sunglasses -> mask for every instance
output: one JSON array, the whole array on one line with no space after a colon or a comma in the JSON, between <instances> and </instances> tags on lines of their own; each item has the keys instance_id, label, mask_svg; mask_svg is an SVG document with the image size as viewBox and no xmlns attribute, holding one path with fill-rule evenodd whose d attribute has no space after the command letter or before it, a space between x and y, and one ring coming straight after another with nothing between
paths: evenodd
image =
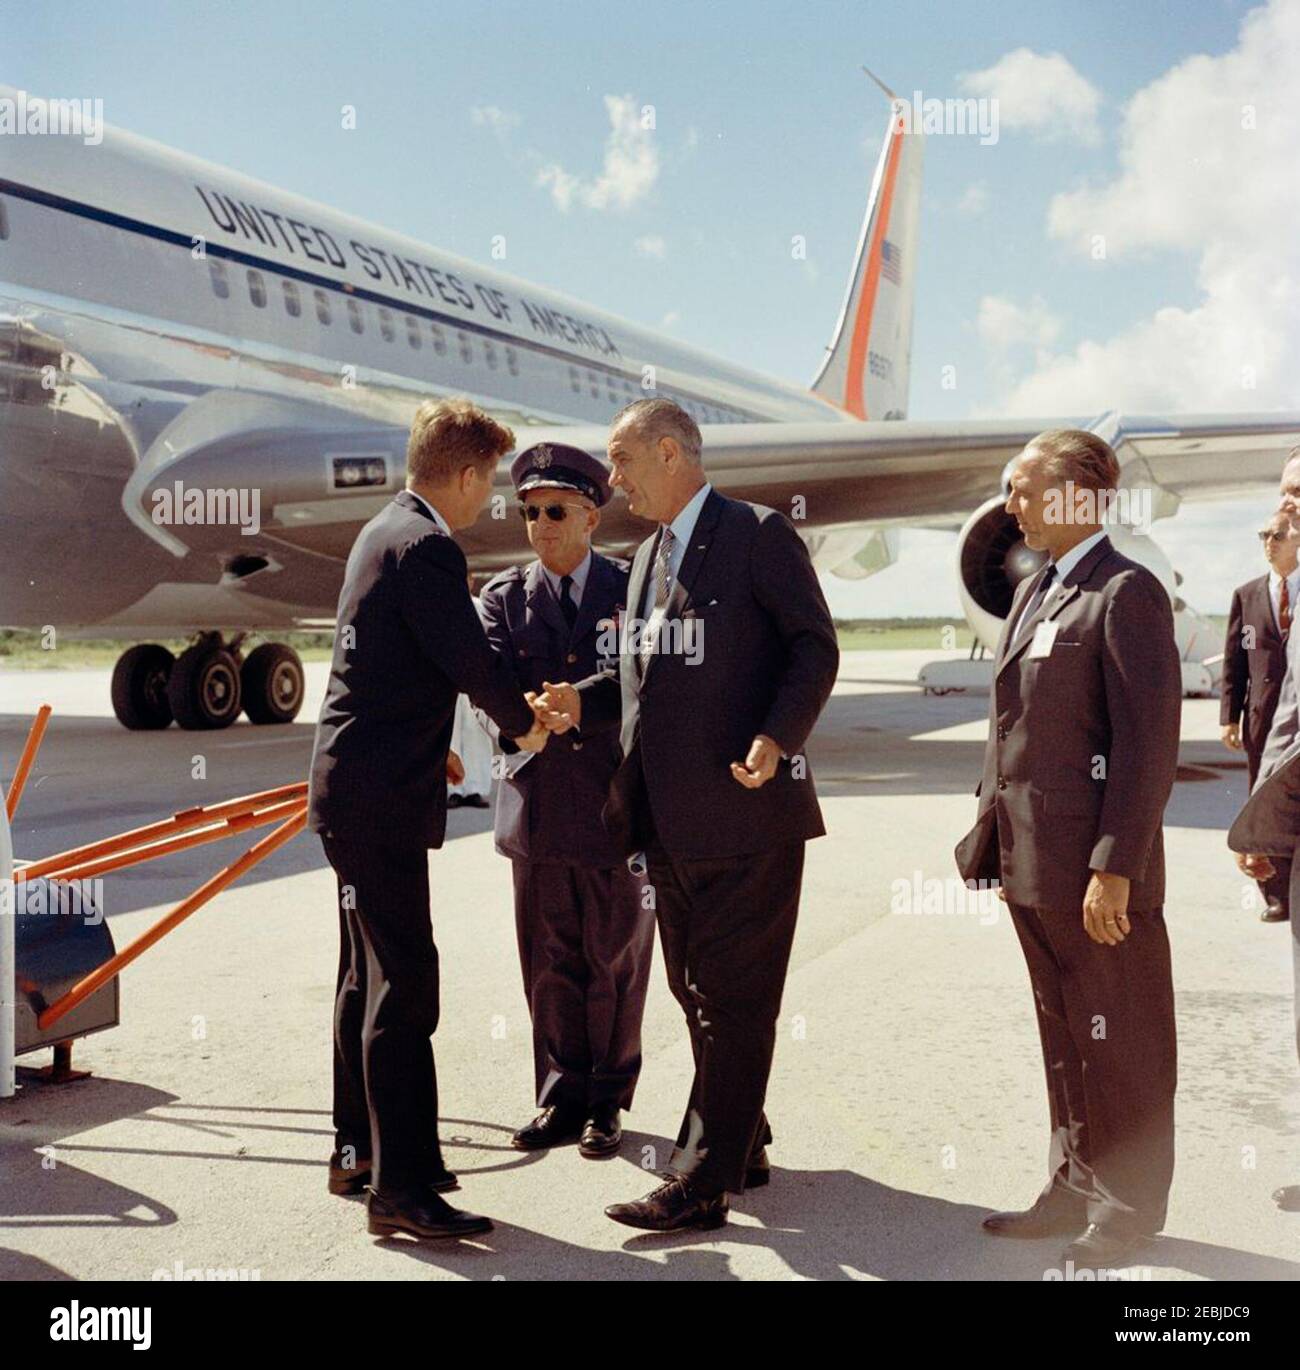
<instances>
[{"instance_id":1,"label":"sunglasses","mask_svg":"<svg viewBox=\"0 0 1300 1370\"><path fill-rule=\"evenodd\" d=\"M570 501L544 505L519 505L519 514L529 523L537 522L543 511L551 522L561 522L565 519L569 508L584 510L585 506Z\"/></svg>"}]
</instances>

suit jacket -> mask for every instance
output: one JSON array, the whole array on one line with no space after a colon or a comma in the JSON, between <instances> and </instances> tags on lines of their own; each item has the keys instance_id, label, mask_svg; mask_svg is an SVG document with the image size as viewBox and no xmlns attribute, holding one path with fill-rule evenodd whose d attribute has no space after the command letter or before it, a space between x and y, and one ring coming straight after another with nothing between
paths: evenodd
<instances>
[{"instance_id":1,"label":"suit jacket","mask_svg":"<svg viewBox=\"0 0 1300 1370\"><path fill-rule=\"evenodd\" d=\"M601 821L601 812L621 756L616 734L573 730L551 738L540 755L519 754L519 764L511 763L498 792L495 820L495 841L498 852L516 859L610 869L622 861ZM539 562L511 569L494 578L481 594L481 611L489 642L511 667L518 689L541 692L544 682L580 678L602 669L616 642L616 622L626 603L628 575L626 564L593 553L575 624L571 632ZM506 754L519 752L509 739L500 739Z\"/></svg>"},{"instance_id":2,"label":"suit jacket","mask_svg":"<svg viewBox=\"0 0 1300 1370\"><path fill-rule=\"evenodd\" d=\"M641 847L641 804L648 804L658 840L667 853L680 858L730 858L821 835L824 828L810 769L800 753L830 693L839 665L836 633L806 547L790 522L777 511L725 497L714 490L705 499L677 575L660 639L661 645L676 640L688 650L656 652L642 665L635 634L621 633L619 664L580 681L583 733L617 729L623 757L602 816L620 854L629 855ZM756 734L771 735L786 755L773 778L756 791L741 786L730 773L731 762L743 762ZM633 561L628 590L628 618L640 619L659 535L657 531L640 546Z\"/></svg>"},{"instance_id":3,"label":"suit jacket","mask_svg":"<svg viewBox=\"0 0 1300 1370\"><path fill-rule=\"evenodd\" d=\"M1293 630L1289 633L1284 651L1285 669L1258 765L1255 783L1260 784L1278 765L1300 736L1300 700L1297 693L1297 678L1300 673L1300 665L1297 661L1297 644L1300 640L1300 633Z\"/></svg>"},{"instance_id":4,"label":"suit jacket","mask_svg":"<svg viewBox=\"0 0 1300 1370\"><path fill-rule=\"evenodd\" d=\"M1117 552L1104 537L1046 598L1011 641L1011 628L1030 595L1036 594L1046 569L1018 586L997 651L990 697L990 726L976 824L956 848L957 864L964 879L1001 880L1009 902L1046 910L1079 910L1092 871L1114 872L1131 879L1129 907L1136 912L1158 908L1165 898L1161 820L1176 772L1181 704L1181 671L1169 598L1151 572ZM1058 630L1051 654L1038 660L1028 653L1037 624L1053 620Z\"/></svg>"},{"instance_id":5,"label":"suit jacket","mask_svg":"<svg viewBox=\"0 0 1300 1370\"><path fill-rule=\"evenodd\" d=\"M1270 729L1286 669L1286 645L1276 625L1269 593L1269 577L1265 575L1243 584L1234 591L1225 641L1221 694L1221 724L1242 722L1242 738L1253 785Z\"/></svg>"},{"instance_id":6,"label":"suit jacket","mask_svg":"<svg viewBox=\"0 0 1300 1370\"><path fill-rule=\"evenodd\" d=\"M309 820L311 828L352 841L441 846L445 830L446 764L458 691L466 693L513 736L528 731L533 718L510 669L490 648L466 584L466 558L417 497L404 490L362 529L349 555L339 602L330 678L316 733L311 773Z\"/></svg>"},{"instance_id":7,"label":"suit jacket","mask_svg":"<svg viewBox=\"0 0 1300 1370\"><path fill-rule=\"evenodd\" d=\"M1300 839L1300 746L1294 746L1279 757L1267 776L1262 775L1229 831L1227 844L1234 852L1264 854L1273 857L1291 857Z\"/></svg>"}]
</instances>

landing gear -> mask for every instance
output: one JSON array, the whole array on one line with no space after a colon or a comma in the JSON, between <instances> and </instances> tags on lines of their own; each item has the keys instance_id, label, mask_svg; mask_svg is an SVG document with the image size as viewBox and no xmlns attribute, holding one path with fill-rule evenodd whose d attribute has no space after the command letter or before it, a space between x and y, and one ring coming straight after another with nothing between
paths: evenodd
<instances>
[{"instance_id":1,"label":"landing gear","mask_svg":"<svg viewBox=\"0 0 1300 1370\"><path fill-rule=\"evenodd\" d=\"M175 659L170 651L158 644L141 644L128 649L118 660L112 676L111 694L114 711L119 721L127 728L133 730L155 730L169 727L174 715L168 697L168 682Z\"/></svg>"},{"instance_id":2,"label":"landing gear","mask_svg":"<svg viewBox=\"0 0 1300 1370\"><path fill-rule=\"evenodd\" d=\"M168 680L167 693L173 715L181 728L189 730L215 730L231 726L241 709L241 680L239 663L234 653L224 647L218 634L205 635L177 658Z\"/></svg>"},{"instance_id":3,"label":"landing gear","mask_svg":"<svg viewBox=\"0 0 1300 1370\"><path fill-rule=\"evenodd\" d=\"M292 723L301 708L305 690L304 670L298 654L285 644L269 642L257 646L244 660L240 655L243 633L225 642L218 632L207 632L177 658L160 644L143 644L130 648L118 660L112 678L112 704L118 720L130 730L166 729L174 719L183 730L211 730L229 727L243 709L254 725Z\"/></svg>"},{"instance_id":4,"label":"landing gear","mask_svg":"<svg viewBox=\"0 0 1300 1370\"><path fill-rule=\"evenodd\" d=\"M305 687L303 667L297 653L285 644L264 642L253 650L241 667L243 708L253 724L285 724L293 721L302 705Z\"/></svg>"}]
</instances>

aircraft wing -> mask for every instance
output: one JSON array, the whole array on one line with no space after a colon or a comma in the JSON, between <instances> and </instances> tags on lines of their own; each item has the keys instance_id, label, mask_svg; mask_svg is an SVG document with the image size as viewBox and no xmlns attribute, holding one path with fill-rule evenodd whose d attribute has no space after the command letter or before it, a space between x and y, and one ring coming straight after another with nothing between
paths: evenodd
<instances>
[{"instance_id":1,"label":"aircraft wing","mask_svg":"<svg viewBox=\"0 0 1300 1370\"><path fill-rule=\"evenodd\" d=\"M1004 468L1036 433L1055 426L1088 427L1108 438L1124 465L1124 484L1152 486L1154 518L1174 512L1179 500L1274 488L1287 450L1300 442L1300 411L1180 417L1103 415L1089 419L1050 417L1009 420L817 422L708 425L704 432L706 470L721 492L781 509L807 535L820 568L856 575L884 564L877 555L857 556L872 537L900 526L956 527L999 491ZM259 552L289 573L289 562L304 557L316 565L344 560L357 530L403 483L405 428L366 420L336 408L224 391L200 398L151 443L122 496L127 513L180 557L201 550L236 574ZM212 525L155 527L149 516L155 493L178 482L190 487L256 486L260 494L261 530L252 538ZM482 572L513 563L529 553L522 526L511 510L506 462L501 463L497 517L486 516L459 537L473 570ZM520 446L548 440L569 443L604 457L608 429L600 424L519 428ZM617 500L604 512L600 545L624 550L642 541L647 528ZM305 581L296 587L308 600L315 575L304 564ZM297 581L292 573L257 580Z\"/></svg>"}]
</instances>

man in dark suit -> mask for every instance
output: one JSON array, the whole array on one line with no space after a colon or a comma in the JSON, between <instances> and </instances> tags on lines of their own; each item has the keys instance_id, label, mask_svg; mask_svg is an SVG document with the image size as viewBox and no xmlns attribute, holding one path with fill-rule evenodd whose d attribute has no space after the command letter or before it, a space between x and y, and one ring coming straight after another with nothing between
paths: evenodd
<instances>
[{"instance_id":1,"label":"man in dark suit","mask_svg":"<svg viewBox=\"0 0 1300 1370\"><path fill-rule=\"evenodd\" d=\"M1219 714L1225 746L1246 754L1249 785L1253 789L1286 672L1286 646L1300 588L1300 561L1295 554L1300 543L1286 513L1280 509L1259 532L1270 571L1234 589L1223 652L1223 681ZM1274 873L1258 884L1264 898L1263 923L1285 922L1288 915L1289 860L1280 857L1273 861Z\"/></svg>"},{"instance_id":2,"label":"man in dark suit","mask_svg":"<svg viewBox=\"0 0 1300 1370\"><path fill-rule=\"evenodd\" d=\"M1250 789L1255 784L1286 670L1286 646L1300 588L1299 540L1286 513L1278 510L1259 533L1270 568L1268 574L1248 582L1234 591L1225 642L1221 695L1222 740L1229 748L1246 751ZM1260 918L1267 923L1287 920L1290 861L1280 856L1273 859L1274 875L1258 882L1266 903Z\"/></svg>"},{"instance_id":3,"label":"man in dark suit","mask_svg":"<svg viewBox=\"0 0 1300 1370\"><path fill-rule=\"evenodd\" d=\"M1270 880L1289 859L1293 886L1300 877L1300 822L1295 821L1298 810L1290 798L1300 787L1295 759L1300 746L1300 634L1289 633L1286 646L1286 669L1261 757L1252 795L1229 834L1229 846L1238 853L1239 868L1258 881ZM1300 535L1300 446L1290 451L1280 476L1280 511ZM1300 1051L1300 922L1291 918L1297 1047ZM1300 1185L1282 1187L1273 1196L1284 1211L1300 1211ZM1294 907L1297 890L1290 890L1289 906ZM1253 847L1249 844L1257 838L1269 844Z\"/></svg>"},{"instance_id":4,"label":"man in dark suit","mask_svg":"<svg viewBox=\"0 0 1300 1370\"><path fill-rule=\"evenodd\" d=\"M437 1092L431 1041L439 1013L438 961L430 924L427 849L441 847L445 828L448 753L457 693L464 691L522 746L540 748L546 740L508 665L492 652L468 592L465 558L450 534L473 523L490 493L497 459L514 444L512 432L463 399L422 404L413 422L408 449L408 485L361 530L349 557L339 603L331 673L316 735L310 783L310 820L338 877L341 945L334 1037L335 1154L331 1161L330 1191L357 1194L369 1183L368 1222L371 1233L406 1232L419 1237L458 1236L491 1229L488 1220L452 1208L437 1193L457 1184L442 1162L437 1134Z\"/></svg>"},{"instance_id":5,"label":"man in dark suit","mask_svg":"<svg viewBox=\"0 0 1300 1370\"><path fill-rule=\"evenodd\" d=\"M1229 831L1228 846L1251 864L1246 869L1263 877L1284 866L1291 872L1292 902L1300 895L1293 887L1300 878L1300 794L1300 744L1293 744L1258 783ZM1295 995L1293 1005L1297 1051L1300 1052L1300 941L1293 922L1292 943ZM1272 1196L1283 1211L1300 1212L1300 1184L1280 1187Z\"/></svg>"},{"instance_id":6,"label":"man in dark suit","mask_svg":"<svg viewBox=\"0 0 1300 1370\"><path fill-rule=\"evenodd\" d=\"M1047 565L1019 586L995 657L988 739L977 822L955 853L965 880L999 880L1027 961L1046 1066L1052 1133L1049 1182L1029 1211L991 1214L984 1227L1002 1236L1075 1235L1063 1258L1087 1268L1119 1266L1163 1225L1174 1159L1175 1027L1169 945L1162 912L1165 878L1161 823L1176 771L1181 703L1181 672L1169 596L1153 574L1115 550L1103 529L1105 492L1116 487L1120 469L1111 448L1093 433L1053 429L1032 440L1013 467L1006 511L1015 517L1029 549L1048 553Z\"/></svg>"},{"instance_id":7,"label":"man in dark suit","mask_svg":"<svg viewBox=\"0 0 1300 1370\"><path fill-rule=\"evenodd\" d=\"M575 731L553 740L542 755L521 754L508 738L500 741L509 766L498 791L495 828L497 850L512 860L517 934L525 991L533 1028L536 1102L542 1113L513 1136L513 1146L529 1151L576 1141L584 1158L612 1156L621 1144L620 1110L630 1107L641 1066L641 1027L653 947L654 910L601 824L601 809L621 757L616 734ZM513 670L518 686L527 693L540 692L546 679L592 674L617 653L617 620L626 605L627 566L593 552L590 543L610 494L607 468L583 450L559 444L540 444L518 455L511 470L536 562L503 572L485 587L480 604L488 641Z\"/></svg>"},{"instance_id":8,"label":"man in dark suit","mask_svg":"<svg viewBox=\"0 0 1300 1370\"><path fill-rule=\"evenodd\" d=\"M695 1060L694 1081L669 1168L672 1178L641 1200L606 1209L612 1219L651 1231L723 1225L730 1193L767 1181L765 1094L775 1042L776 1023L797 916L805 843L825 830L803 747L833 686L839 662L835 630L804 543L781 513L721 496L705 480L699 427L677 403L659 398L633 402L614 419L608 445L613 485L625 491L631 513L660 525L634 557L618 670L600 671L575 685L548 683L537 704L545 721L559 732L577 725L584 735L618 729L623 759L613 779L603 817L620 853L646 859L670 987L686 1014Z\"/></svg>"}]
</instances>

